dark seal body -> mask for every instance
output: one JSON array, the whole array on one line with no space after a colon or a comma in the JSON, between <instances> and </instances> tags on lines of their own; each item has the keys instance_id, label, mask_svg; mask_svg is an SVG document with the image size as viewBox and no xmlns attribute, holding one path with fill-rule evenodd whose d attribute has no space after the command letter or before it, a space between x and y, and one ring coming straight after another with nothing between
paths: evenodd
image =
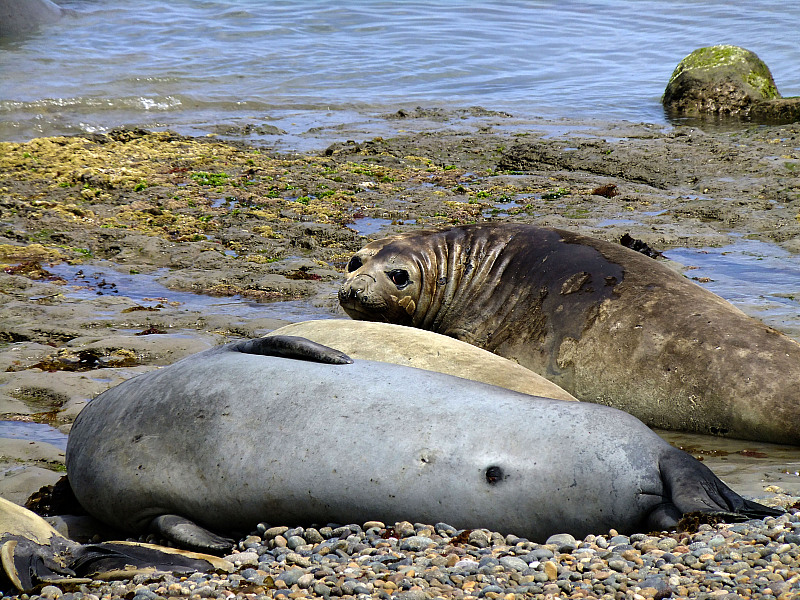
<instances>
[{"instance_id":1,"label":"dark seal body","mask_svg":"<svg viewBox=\"0 0 800 600\"><path fill-rule=\"evenodd\" d=\"M84 408L71 429L66 455L68 476L78 500L93 516L130 532L142 532L159 516L176 515L218 532L249 532L261 521L291 524L364 522L368 520L446 522L460 529L485 527L538 540L562 531L582 536L614 527L621 531L646 531L673 526L682 513L696 510L765 515L777 512L741 499L693 457L669 445L634 417L604 406L539 398L447 375L391 364L357 360L350 364L330 364L262 355L264 348L235 344L200 353L158 371L143 374L101 394ZM277 339L267 337L254 343L261 346Z\"/></svg>"},{"instance_id":2,"label":"dark seal body","mask_svg":"<svg viewBox=\"0 0 800 600\"><path fill-rule=\"evenodd\" d=\"M42 25L56 21L61 18L65 11L49 0L0 0L0 36L10 36L32 31Z\"/></svg>"},{"instance_id":3,"label":"dark seal body","mask_svg":"<svg viewBox=\"0 0 800 600\"><path fill-rule=\"evenodd\" d=\"M415 232L371 243L353 257L339 295L342 307L352 318L391 322L428 329L466 341L515 361L545 376L581 400L611 405L634 415L654 427L800 445L800 345L754 319L655 260L622 246L565 231L520 224L491 224Z\"/></svg>"}]
</instances>

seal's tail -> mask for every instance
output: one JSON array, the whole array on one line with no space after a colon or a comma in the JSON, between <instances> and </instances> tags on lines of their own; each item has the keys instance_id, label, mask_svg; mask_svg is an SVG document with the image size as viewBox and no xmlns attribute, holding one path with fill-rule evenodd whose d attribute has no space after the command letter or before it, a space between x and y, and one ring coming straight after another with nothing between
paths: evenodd
<instances>
[{"instance_id":1,"label":"seal's tail","mask_svg":"<svg viewBox=\"0 0 800 600\"><path fill-rule=\"evenodd\" d=\"M665 488L665 503L657 508L649 517L650 526L659 529L672 529L684 514L692 512L700 512L716 515L727 521L734 521L782 515L783 510L766 506L742 497L727 486L707 467L685 452L677 449L673 449L660 458L659 467Z\"/></svg>"}]
</instances>

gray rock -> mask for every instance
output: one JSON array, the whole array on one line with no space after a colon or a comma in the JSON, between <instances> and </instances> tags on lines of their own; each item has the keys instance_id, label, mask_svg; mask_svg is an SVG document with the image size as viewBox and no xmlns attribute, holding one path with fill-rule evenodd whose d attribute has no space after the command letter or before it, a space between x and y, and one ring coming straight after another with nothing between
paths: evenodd
<instances>
[{"instance_id":1,"label":"gray rock","mask_svg":"<svg viewBox=\"0 0 800 600\"><path fill-rule=\"evenodd\" d=\"M627 560L619 559L610 559L608 563L609 568L619 572L623 572L628 566Z\"/></svg>"},{"instance_id":2,"label":"gray rock","mask_svg":"<svg viewBox=\"0 0 800 600\"><path fill-rule=\"evenodd\" d=\"M490 544L490 537L488 533L482 530L473 530L469 535L469 544L476 546L479 548L487 548Z\"/></svg>"},{"instance_id":3,"label":"gray rock","mask_svg":"<svg viewBox=\"0 0 800 600\"><path fill-rule=\"evenodd\" d=\"M398 600L427 600L427 596L423 590L409 590L398 593L392 597Z\"/></svg>"},{"instance_id":4,"label":"gray rock","mask_svg":"<svg viewBox=\"0 0 800 600\"><path fill-rule=\"evenodd\" d=\"M577 542L573 535L565 533L552 535L545 542L546 545L555 545L558 549L559 552L568 553L577 548Z\"/></svg>"},{"instance_id":5,"label":"gray rock","mask_svg":"<svg viewBox=\"0 0 800 600\"><path fill-rule=\"evenodd\" d=\"M258 566L259 556L256 552L249 550L248 551L226 556L224 558L238 567L245 566Z\"/></svg>"},{"instance_id":6,"label":"gray rock","mask_svg":"<svg viewBox=\"0 0 800 600\"><path fill-rule=\"evenodd\" d=\"M554 553L550 549L541 547L533 550L527 555L525 559L529 562L546 560L553 557Z\"/></svg>"},{"instance_id":7,"label":"gray rock","mask_svg":"<svg viewBox=\"0 0 800 600\"><path fill-rule=\"evenodd\" d=\"M800 545L800 534L796 533L787 533L784 537L784 541L787 543L792 544L796 544Z\"/></svg>"},{"instance_id":8,"label":"gray rock","mask_svg":"<svg viewBox=\"0 0 800 600\"><path fill-rule=\"evenodd\" d=\"M508 570L521 571L525 571L528 567L528 563L521 559L521 558L509 556L504 556L499 559L499 564Z\"/></svg>"},{"instance_id":9,"label":"gray rock","mask_svg":"<svg viewBox=\"0 0 800 600\"><path fill-rule=\"evenodd\" d=\"M458 572L470 575L477 573L479 566L479 562L469 559L462 559L455 563L453 569Z\"/></svg>"},{"instance_id":10,"label":"gray rock","mask_svg":"<svg viewBox=\"0 0 800 600\"><path fill-rule=\"evenodd\" d=\"M497 585L488 585L480 590L478 597L482 597L489 593L501 594L505 592L503 588Z\"/></svg>"},{"instance_id":11,"label":"gray rock","mask_svg":"<svg viewBox=\"0 0 800 600\"><path fill-rule=\"evenodd\" d=\"M403 538L400 542L400 550L408 550L418 552L426 549L437 544L431 538L423 536L414 535L409 537Z\"/></svg>"},{"instance_id":12,"label":"gray rock","mask_svg":"<svg viewBox=\"0 0 800 600\"><path fill-rule=\"evenodd\" d=\"M276 579L285 582L288 587L290 587L295 584L297 584L300 579L305 573L304 569L296 568L291 568L281 573Z\"/></svg>"},{"instance_id":13,"label":"gray rock","mask_svg":"<svg viewBox=\"0 0 800 600\"><path fill-rule=\"evenodd\" d=\"M679 562L680 562L680 558L674 554L667 552L665 552L660 558L664 560L666 562L670 564L675 564Z\"/></svg>"},{"instance_id":14,"label":"gray rock","mask_svg":"<svg viewBox=\"0 0 800 600\"><path fill-rule=\"evenodd\" d=\"M64 593L60 588L52 585L47 585L41 589L40 593L40 597L53 600L61 597Z\"/></svg>"},{"instance_id":15,"label":"gray rock","mask_svg":"<svg viewBox=\"0 0 800 600\"><path fill-rule=\"evenodd\" d=\"M609 539L608 542L609 546L626 545L630 545L631 541L629 537L624 535L616 535Z\"/></svg>"},{"instance_id":16,"label":"gray rock","mask_svg":"<svg viewBox=\"0 0 800 600\"><path fill-rule=\"evenodd\" d=\"M325 538L323 537L317 529L311 528L307 528L304 532L303 537L307 543L312 544L317 544L323 542Z\"/></svg>"},{"instance_id":17,"label":"gray rock","mask_svg":"<svg viewBox=\"0 0 800 600\"><path fill-rule=\"evenodd\" d=\"M276 536L281 535L288 531L288 527L284 526L279 526L277 527L272 527L267 529L263 532L262 536L264 540L270 540L275 538Z\"/></svg>"},{"instance_id":18,"label":"gray rock","mask_svg":"<svg viewBox=\"0 0 800 600\"><path fill-rule=\"evenodd\" d=\"M479 559L479 567L492 566L496 566L500 564L499 560L492 556L485 556Z\"/></svg>"},{"instance_id":19,"label":"gray rock","mask_svg":"<svg viewBox=\"0 0 800 600\"><path fill-rule=\"evenodd\" d=\"M645 579L638 584L642 588L654 588L660 592L667 591L670 587L665 579L662 577L654 576L656 577L649 577Z\"/></svg>"},{"instance_id":20,"label":"gray rock","mask_svg":"<svg viewBox=\"0 0 800 600\"><path fill-rule=\"evenodd\" d=\"M658 549L665 551L669 551L673 549L678 545L678 541L676 539L667 537L660 540L657 544Z\"/></svg>"}]
</instances>

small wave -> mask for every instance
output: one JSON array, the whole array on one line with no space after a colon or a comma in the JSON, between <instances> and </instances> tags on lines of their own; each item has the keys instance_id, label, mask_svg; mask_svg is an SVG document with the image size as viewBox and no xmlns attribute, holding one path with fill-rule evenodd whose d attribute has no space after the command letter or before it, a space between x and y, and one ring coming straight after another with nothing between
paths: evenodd
<instances>
[{"instance_id":1,"label":"small wave","mask_svg":"<svg viewBox=\"0 0 800 600\"><path fill-rule=\"evenodd\" d=\"M171 110L182 106L183 102L175 96L153 97L138 97L107 98L85 97L59 98L47 98L28 102L8 100L0 102L0 113L8 113L16 111L48 111L52 109L66 109L77 110L84 109L89 112L124 109L159 110Z\"/></svg>"}]
</instances>

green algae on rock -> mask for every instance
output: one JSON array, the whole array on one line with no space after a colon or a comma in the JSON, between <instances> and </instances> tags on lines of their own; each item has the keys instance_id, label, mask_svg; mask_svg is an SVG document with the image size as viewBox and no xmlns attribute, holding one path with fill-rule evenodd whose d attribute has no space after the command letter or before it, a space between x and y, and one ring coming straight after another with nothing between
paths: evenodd
<instances>
[{"instance_id":1,"label":"green algae on rock","mask_svg":"<svg viewBox=\"0 0 800 600\"><path fill-rule=\"evenodd\" d=\"M662 97L662 103L667 111L675 115L699 116L704 115L728 115L766 121L792 122L800 119L800 99L783 99L778 91L769 68L755 53L740 47L731 45L717 45L697 49L683 59L676 67Z\"/></svg>"}]
</instances>

